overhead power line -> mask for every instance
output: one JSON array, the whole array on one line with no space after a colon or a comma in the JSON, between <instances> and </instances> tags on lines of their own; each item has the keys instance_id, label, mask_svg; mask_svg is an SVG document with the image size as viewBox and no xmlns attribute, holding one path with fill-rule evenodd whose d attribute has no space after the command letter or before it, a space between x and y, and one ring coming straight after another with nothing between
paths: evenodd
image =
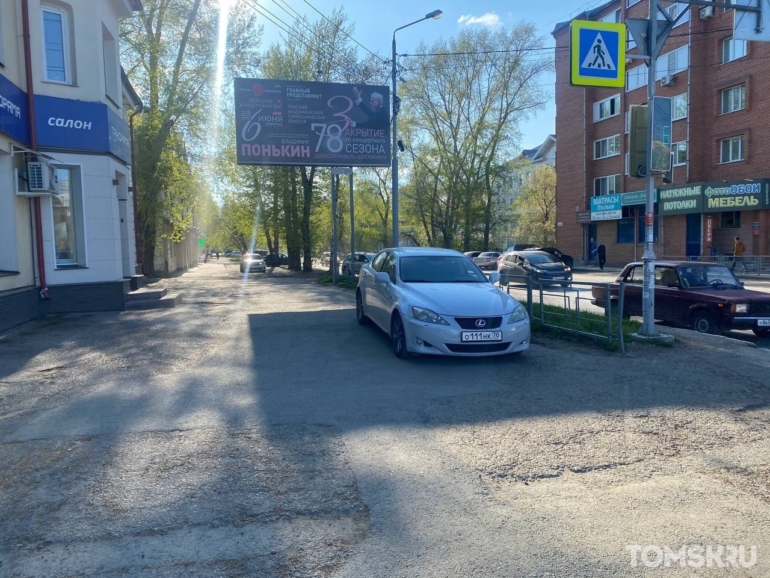
<instances>
[{"instance_id":1,"label":"overhead power line","mask_svg":"<svg viewBox=\"0 0 770 578\"><path fill-rule=\"evenodd\" d=\"M337 30L341 32L356 44L372 55L380 59L384 58L377 54L362 44L345 31L338 25L336 24L307 0L303 0L303 1L326 20L337 28Z\"/></svg>"}]
</instances>

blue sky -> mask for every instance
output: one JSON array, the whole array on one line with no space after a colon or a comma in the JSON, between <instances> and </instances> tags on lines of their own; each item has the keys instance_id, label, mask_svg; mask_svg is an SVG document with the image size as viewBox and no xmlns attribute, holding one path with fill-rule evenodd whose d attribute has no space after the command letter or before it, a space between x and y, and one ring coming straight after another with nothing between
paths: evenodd
<instances>
[{"instance_id":1,"label":"blue sky","mask_svg":"<svg viewBox=\"0 0 770 578\"><path fill-rule=\"evenodd\" d=\"M605 0L533 0L479 0L473 2L454 0L422 0L379 2L370 1L342 4L333 0L307 0L316 8L325 14L337 7L342 7L356 26L354 38L369 49L389 57L391 50L392 30L415 20L436 9L440 9L444 12L442 19L425 21L397 33L397 49L399 53L410 53L423 40L427 43L454 35L466 26L512 26L521 21L532 22L544 38L544 46L553 47L553 39L550 34L557 22L567 20L587 8L599 5ZM553 99L553 74L542 77L542 83L548 86L547 90L551 97L546 108L521 126L522 138L519 148L531 148L540 144L550 134L554 132L555 110ZM312 20L321 17L303 0L286 0L287 4L301 14L305 14ZM265 43L269 44L279 39L282 32L272 23L263 19L265 27ZM277 15L287 18L286 13L280 10L280 0L260 0L260 4Z\"/></svg>"}]
</instances>

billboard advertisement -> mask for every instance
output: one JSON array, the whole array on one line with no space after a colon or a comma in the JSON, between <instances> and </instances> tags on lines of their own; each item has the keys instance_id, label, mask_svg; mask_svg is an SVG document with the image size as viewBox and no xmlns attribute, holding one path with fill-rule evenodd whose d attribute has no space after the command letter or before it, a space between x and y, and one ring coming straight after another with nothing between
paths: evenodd
<instances>
[{"instance_id":1,"label":"billboard advertisement","mask_svg":"<svg viewBox=\"0 0 770 578\"><path fill-rule=\"evenodd\" d=\"M591 221L612 220L616 220L622 217L621 194L610 194L612 195L595 196L590 198L591 208Z\"/></svg>"},{"instance_id":2,"label":"billboard advertisement","mask_svg":"<svg viewBox=\"0 0 770 578\"><path fill-rule=\"evenodd\" d=\"M390 124L388 87L350 84L279 80L236 78L234 87L237 163L244 165L365 166L374 167L390 165Z\"/></svg>"}]
</instances>

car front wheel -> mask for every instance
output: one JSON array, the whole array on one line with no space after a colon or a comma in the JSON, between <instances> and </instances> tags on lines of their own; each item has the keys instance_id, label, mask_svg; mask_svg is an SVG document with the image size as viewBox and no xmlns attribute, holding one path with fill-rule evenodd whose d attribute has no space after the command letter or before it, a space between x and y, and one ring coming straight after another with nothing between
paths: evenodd
<instances>
[{"instance_id":1,"label":"car front wheel","mask_svg":"<svg viewBox=\"0 0 770 578\"><path fill-rule=\"evenodd\" d=\"M719 334L719 328L713 316L707 312L697 312L692 319L692 328L700 333L713 334Z\"/></svg>"},{"instance_id":2,"label":"car front wheel","mask_svg":"<svg viewBox=\"0 0 770 578\"><path fill-rule=\"evenodd\" d=\"M399 314L395 313L392 318L391 323L391 329L390 334L392 346L396 357L400 359L405 359L409 357L409 353L407 350L406 338L404 326L401 318Z\"/></svg>"},{"instance_id":3,"label":"car front wheel","mask_svg":"<svg viewBox=\"0 0 770 578\"><path fill-rule=\"evenodd\" d=\"M357 291L356 296L356 314L357 322L361 325L368 325L370 322L369 318L365 314L363 301L362 296L360 291Z\"/></svg>"}]
</instances>

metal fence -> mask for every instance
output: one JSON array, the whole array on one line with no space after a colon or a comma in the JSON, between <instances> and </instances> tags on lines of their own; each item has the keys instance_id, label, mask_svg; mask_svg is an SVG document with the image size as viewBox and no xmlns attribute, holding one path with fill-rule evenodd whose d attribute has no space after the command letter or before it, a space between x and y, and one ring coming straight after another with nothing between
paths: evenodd
<instances>
[{"instance_id":1,"label":"metal fence","mask_svg":"<svg viewBox=\"0 0 770 578\"><path fill-rule=\"evenodd\" d=\"M618 342L621 351L625 353L623 325L623 303L625 283L619 283L617 299L605 299L611 305L602 309L591 304L593 297L591 291L594 287L603 288L605 296L611 296L611 283L582 282L570 281L566 287L559 282L533 280L530 276L507 275L508 284L500 287L510 295L514 292L514 297L526 306L531 319L537 319L542 326L609 342Z\"/></svg>"},{"instance_id":2,"label":"metal fence","mask_svg":"<svg viewBox=\"0 0 770 578\"><path fill-rule=\"evenodd\" d=\"M744 255L743 260L746 267L746 273L759 276L764 275L770 276L770 256L766 255ZM709 262L716 263L732 267L733 261L733 256L728 254L716 254L718 255L696 256L673 256L665 255L659 260L678 261L690 261ZM739 264L737 268L742 269Z\"/></svg>"}]
</instances>

